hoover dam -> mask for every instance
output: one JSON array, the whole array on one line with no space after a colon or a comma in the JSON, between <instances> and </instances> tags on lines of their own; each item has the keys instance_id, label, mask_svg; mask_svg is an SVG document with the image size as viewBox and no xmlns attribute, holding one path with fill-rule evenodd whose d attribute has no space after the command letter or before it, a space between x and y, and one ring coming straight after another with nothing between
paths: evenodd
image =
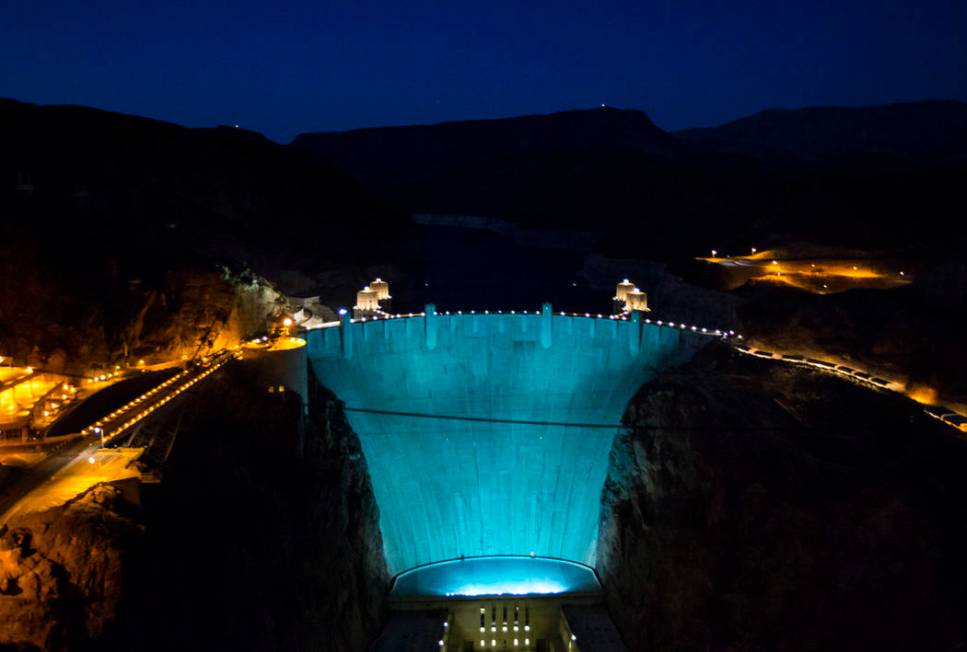
<instances>
[{"instance_id":1,"label":"hoover dam","mask_svg":"<svg viewBox=\"0 0 967 652\"><path fill-rule=\"evenodd\" d=\"M512 555L558 558L593 566L601 492L611 446L627 403L641 385L665 367L687 360L713 334L679 324L653 323L634 311L629 318L557 315L547 303L539 312L438 314L432 305L413 318L354 320L345 314L338 326L308 331L308 355L314 375L343 401L349 421L360 437L378 504L387 565L393 574L431 563L464 558Z\"/></svg>"}]
</instances>

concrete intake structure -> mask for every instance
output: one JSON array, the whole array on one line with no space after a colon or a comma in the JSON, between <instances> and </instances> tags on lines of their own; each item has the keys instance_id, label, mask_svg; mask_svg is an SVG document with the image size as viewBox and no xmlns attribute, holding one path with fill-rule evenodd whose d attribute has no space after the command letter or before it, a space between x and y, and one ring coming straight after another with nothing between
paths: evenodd
<instances>
[{"instance_id":1,"label":"concrete intake structure","mask_svg":"<svg viewBox=\"0 0 967 652\"><path fill-rule=\"evenodd\" d=\"M362 443L378 505L386 559L391 573L442 560L483 555L535 555L567 559L593 565L602 489L612 442L627 404L641 385L665 367L686 361L709 337L675 327L641 323L639 312L627 320L553 315L548 303L540 314L482 314L438 315L431 304L423 317L353 322L344 316L341 326L308 331L309 360L319 381L345 402L347 417Z\"/></svg>"}]
</instances>

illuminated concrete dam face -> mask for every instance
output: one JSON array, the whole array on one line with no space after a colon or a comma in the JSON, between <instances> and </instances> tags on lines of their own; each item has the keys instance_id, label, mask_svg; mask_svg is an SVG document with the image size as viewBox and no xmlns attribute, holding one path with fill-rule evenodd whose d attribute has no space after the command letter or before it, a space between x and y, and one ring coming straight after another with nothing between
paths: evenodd
<instances>
[{"instance_id":1,"label":"illuminated concrete dam face","mask_svg":"<svg viewBox=\"0 0 967 652\"><path fill-rule=\"evenodd\" d=\"M557 316L546 305L542 314L487 314L437 315L428 306L427 317L376 320L309 331L308 350L311 366L319 381L344 401L350 423L360 438L378 505L386 560L393 574L429 562L481 555L531 555L563 558L592 565L602 491L611 445L626 406L639 387L665 366L685 361L709 338L677 328L623 320Z\"/></svg>"}]
</instances>

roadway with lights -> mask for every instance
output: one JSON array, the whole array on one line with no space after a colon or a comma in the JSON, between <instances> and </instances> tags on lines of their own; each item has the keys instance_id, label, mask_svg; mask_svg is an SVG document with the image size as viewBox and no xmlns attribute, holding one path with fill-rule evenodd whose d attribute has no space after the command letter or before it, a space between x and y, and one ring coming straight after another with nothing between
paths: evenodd
<instances>
[{"instance_id":1,"label":"roadway with lights","mask_svg":"<svg viewBox=\"0 0 967 652\"><path fill-rule=\"evenodd\" d=\"M132 449L110 449L104 448L131 428L154 413L203 380L233 358L235 353L231 351L223 351L208 359L204 365L194 365L154 387L75 434L62 437L48 443L42 459L30 466L16 482L6 488L0 498L0 526L15 516L45 509L63 503L98 483L138 476L130 464L137 458ZM24 444L25 452L38 448L38 443ZM9 454L9 446L4 449Z\"/></svg>"}]
</instances>

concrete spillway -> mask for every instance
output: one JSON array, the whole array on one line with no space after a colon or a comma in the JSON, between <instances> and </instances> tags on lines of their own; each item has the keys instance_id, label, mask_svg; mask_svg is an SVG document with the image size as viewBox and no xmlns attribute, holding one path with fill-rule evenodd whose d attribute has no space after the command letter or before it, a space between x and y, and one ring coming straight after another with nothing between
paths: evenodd
<instances>
[{"instance_id":1,"label":"concrete spillway","mask_svg":"<svg viewBox=\"0 0 967 652\"><path fill-rule=\"evenodd\" d=\"M557 316L546 305L543 314L489 314L437 315L429 307L426 317L368 321L308 332L309 357L315 376L345 402L350 423L361 439L379 508L386 560L393 573L424 564L463 556L536 554L593 564L601 495L610 448L625 407L638 388L664 366L685 360L707 339L690 332L633 321Z\"/></svg>"}]
</instances>

